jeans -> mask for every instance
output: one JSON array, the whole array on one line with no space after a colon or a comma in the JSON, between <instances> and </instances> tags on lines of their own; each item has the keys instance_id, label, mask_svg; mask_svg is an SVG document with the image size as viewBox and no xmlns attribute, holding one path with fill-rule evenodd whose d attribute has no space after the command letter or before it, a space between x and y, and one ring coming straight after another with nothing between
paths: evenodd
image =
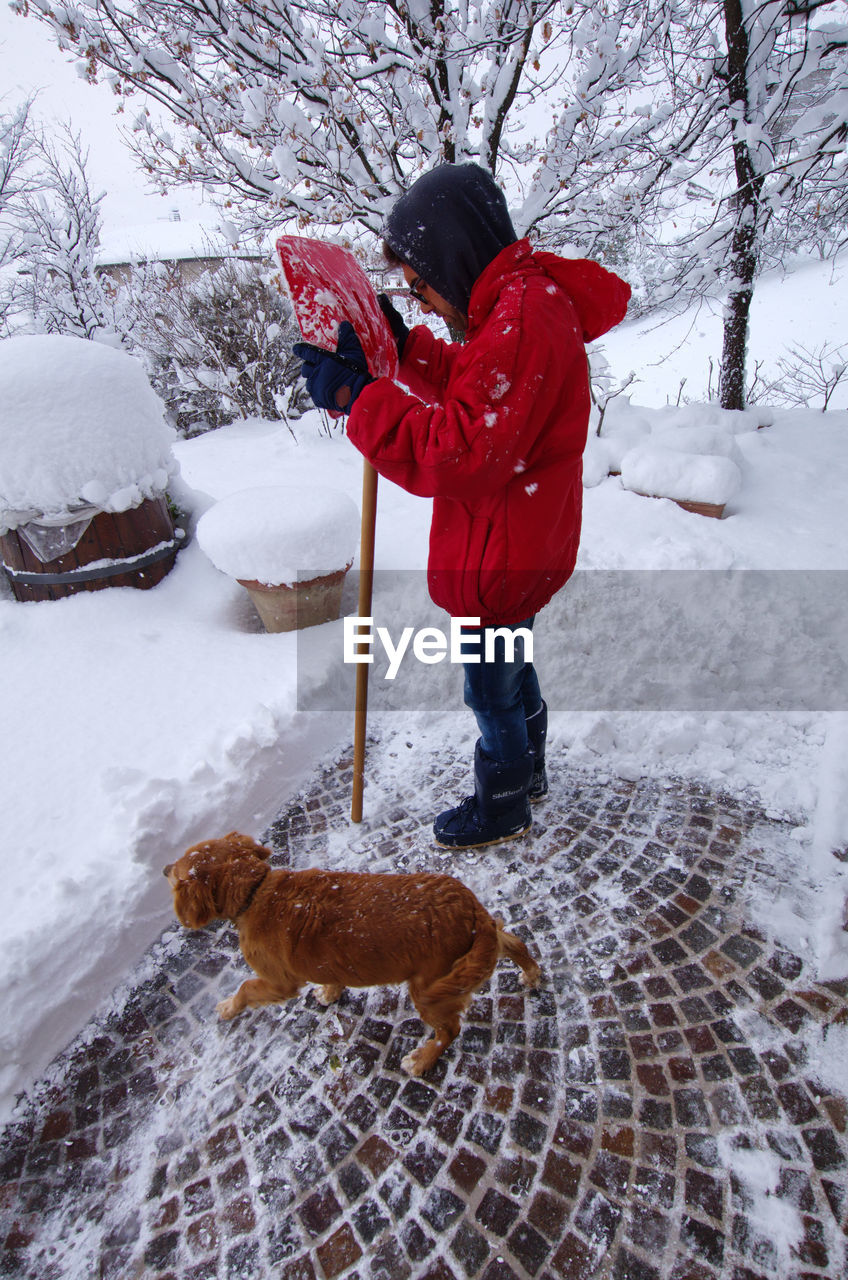
<instances>
[{"instance_id":1,"label":"jeans","mask_svg":"<svg viewBox=\"0 0 848 1280\"><path fill-rule=\"evenodd\" d=\"M518 637L515 641L512 660L508 660L505 638L495 634L492 660L486 663L484 647L486 632L515 632L520 628L532 630L534 619L532 615L527 620L509 627L462 629L465 652L474 652L472 637L479 637L480 663L464 662L465 679L464 702L474 712L481 735L483 751L495 760L502 762L514 760L526 751L528 744L526 719L538 712L542 705L542 697L536 672L531 662L524 661L524 638Z\"/></svg>"}]
</instances>

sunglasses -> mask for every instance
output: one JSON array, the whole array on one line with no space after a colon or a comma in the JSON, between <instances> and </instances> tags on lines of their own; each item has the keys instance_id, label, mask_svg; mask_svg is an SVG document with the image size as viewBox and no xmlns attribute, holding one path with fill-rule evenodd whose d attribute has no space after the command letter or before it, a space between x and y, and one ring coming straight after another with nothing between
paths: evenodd
<instances>
[{"instance_id":1,"label":"sunglasses","mask_svg":"<svg viewBox=\"0 0 848 1280\"><path fill-rule=\"evenodd\" d=\"M416 300L427 305L427 298L422 294L421 290L428 288L427 284L420 276L416 276L408 286L408 291L411 297Z\"/></svg>"}]
</instances>

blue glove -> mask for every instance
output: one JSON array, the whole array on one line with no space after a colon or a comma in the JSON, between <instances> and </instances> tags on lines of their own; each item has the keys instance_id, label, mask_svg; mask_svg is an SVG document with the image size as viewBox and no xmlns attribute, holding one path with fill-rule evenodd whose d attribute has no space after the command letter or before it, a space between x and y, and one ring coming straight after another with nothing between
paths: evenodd
<instances>
[{"instance_id":1,"label":"blue glove","mask_svg":"<svg viewBox=\"0 0 848 1280\"><path fill-rule=\"evenodd\" d=\"M378 298L378 303L391 328L397 347L399 358L402 358L405 344L410 331L399 312L393 305L386 293L379 293Z\"/></svg>"},{"instance_id":2,"label":"blue glove","mask_svg":"<svg viewBox=\"0 0 848 1280\"><path fill-rule=\"evenodd\" d=\"M325 352L309 344L299 343L292 347L292 353L303 361L301 373L305 380L308 393L316 406L335 414L348 412L362 388L373 380L368 371L366 358L352 325L346 320L339 325L339 336L335 353ZM344 405L338 404L337 395L345 388L349 388L349 398Z\"/></svg>"}]
</instances>

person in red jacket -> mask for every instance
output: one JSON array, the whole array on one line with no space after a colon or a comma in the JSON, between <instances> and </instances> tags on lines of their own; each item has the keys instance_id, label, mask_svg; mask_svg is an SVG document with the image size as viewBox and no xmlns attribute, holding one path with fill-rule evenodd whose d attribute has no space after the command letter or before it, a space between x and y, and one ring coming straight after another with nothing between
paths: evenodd
<instances>
[{"instance_id":1,"label":"person in red jacket","mask_svg":"<svg viewBox=\"0 0 848 1280\"><path fill-rule=\"evenodd\" d=\"M485 661L482 633L478 661L465 663L465 702L474 712L481 735L475 750L473 794L434 820L434 836L442 847L467 848L514 838L531 827L530 800L546 795L545 747L547 712L533 663L525 661L522 640L538 612L567 581L575 566L581 526L582 460L591 406L585 345L622 320L631 290L627 284L595 262L535 251L515 234L503 193L485 168L444 164L421 177L394 205L383 233L386 256L401 272L424 313L438 313L464 341L446 343L423 324L410 331L384 294L380 301L398 343L401 385L386 378L372 379L352 326L340 325L337 355L301 348L308 389L318 407L349 413L347 436L381 474L412 493L433 498L428 571L430 597L453 617L478 619L481 631L495 627L492 661ZM516 638L514 646L506 643L508 629Z\"/></svg>"}]
</instances>

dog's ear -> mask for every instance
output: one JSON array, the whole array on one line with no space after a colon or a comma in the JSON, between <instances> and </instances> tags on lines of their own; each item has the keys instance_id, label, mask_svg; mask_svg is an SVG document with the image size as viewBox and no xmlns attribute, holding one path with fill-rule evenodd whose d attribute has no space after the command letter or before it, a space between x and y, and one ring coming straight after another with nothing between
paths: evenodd
<instances>
[{"instance_id":1,"label":"dog's ear","mask_svg":"<svg viewBox=\"0 0 848 1280\"><path fill-rule=\"evenodd\" d=\"M224 836L224 841L230 848L234 855L241 853L249 853L259 858L266 859L270 858L272 851L266 847L260 844L251 837L237 831L233 831Z\"/></svg>"},{"instance_id":2,"label":"dog's ear","mask_svg":"<svg viewBox=\"0 0 848 1280\"><path fill-rule=\"evenodd\" d=\"M173 890L175 913L182 924L189 929L200 929L207 925L217 914L211 886L205 876L193 875L185 879L178 881Z\"/></svg>"}]
</instances>

